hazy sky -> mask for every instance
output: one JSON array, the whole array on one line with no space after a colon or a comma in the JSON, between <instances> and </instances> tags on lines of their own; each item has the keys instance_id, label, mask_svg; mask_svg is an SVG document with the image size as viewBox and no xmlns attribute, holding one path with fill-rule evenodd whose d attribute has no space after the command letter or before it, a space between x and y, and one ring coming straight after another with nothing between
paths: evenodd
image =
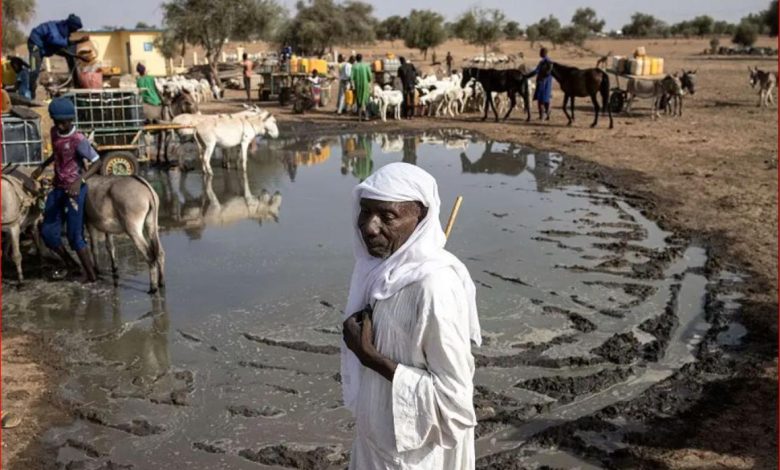
<instances>
[{"instance_id":1,"label":"hazy sky","mask_svg":"<svg viewBox=\"0 0 780 470\"><path fill-rule=\"evenodd\" d=\"M376 15L381 18L395 14L406 15L412 8L437 10L451 20L470 7L501 8L510 19L517 21L524 26L550 14L557 16L564 23L568 22L576 8L586 6L594 8L600 17L606 19L606 29L620 29L629 19L632 13L639 11L652 14L670 23L688 19L701 14L707 14L715 18L734 22L749 13L764 9L768 6L769 0L571 0L547 0L543 1L511 0L484 0L479 2L444 0L428 0L424 2L412 0L368 0L375 8ZM73 11L82 17L86 29L97 29L104 25L133 26L139 21L160 25L161 19L160 0L37 0L37 16L28 28L47 20L64 18ZM295 0L278 0L290 10L294 10Z\"/></svg>"}]
</instances>

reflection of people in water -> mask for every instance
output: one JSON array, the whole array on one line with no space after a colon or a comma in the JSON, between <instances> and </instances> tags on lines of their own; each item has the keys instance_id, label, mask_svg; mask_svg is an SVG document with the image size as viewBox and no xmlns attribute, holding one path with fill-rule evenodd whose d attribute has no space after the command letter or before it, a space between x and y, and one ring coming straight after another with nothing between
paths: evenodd
<instances>
[{"instance_id":1,"label":"reflection of people in water","mask_svg":"<svg viewBox=\"0 0 780 470\"><path fill-rule=\"evenodd\" d=\"M417 136L405 136L403 139L403 162L415 165L417 164Z\"/></svg>"},{"instance_id":2,"label":"reflection of people in water","mask_svg":"<svg viewBox=\"0 0 780 470\"><path fill-rule=\"evenodd\" d=\"M527 153L522 149L517 149L514 144L510 144L506 151L493 151L492 148L494 141L486 141L485 148L480 159L472 163L464 151L460 155L463 173L486 173L493 174L497 173L515 177L525 171L527 163Z\"/></svg>"},{"instance_id":3,"label":"reflection of people in water","mask_svg":"<svg viewBox=\"0 0 780 470\"><path fill-rule=\"evenodd\" d=\"M365 180L372 172L373 168L372 151L372 138L367 134L362 134L355 136L350 136L346 137L341 140L342 156L341 173L346 174L351 171L352 175L361 181Z\"/></svg>"}]
</instances>

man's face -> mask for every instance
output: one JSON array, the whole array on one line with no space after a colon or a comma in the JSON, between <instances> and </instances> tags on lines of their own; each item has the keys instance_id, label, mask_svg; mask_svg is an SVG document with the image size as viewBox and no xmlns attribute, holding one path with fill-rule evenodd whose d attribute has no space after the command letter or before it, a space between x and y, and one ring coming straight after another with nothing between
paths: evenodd
<instances>
[{"instance_id":1,"label":"man's face","mask_svg":"<svg viewBox=\"0 0 780 470\"><path fill-rule=\"evenodd\" d=\"M54 121L55 126L59 134L65 134L69 133L72 128L72 120L58 120Z\"/></svg>"},{"instance_id":2,"label":"man's face","mask_svg":"<svg viewBox=\"0 0 780 470\"><path fill-rule=\"evenodd\" d=\"M417 202L391 202L362 198L360 204L361 209L358 219L358 227L368 252L371 256L384 259L389 257L409 239L418 224L425 216L426 210L424 206Z\"/></svg>"}]
</instances>

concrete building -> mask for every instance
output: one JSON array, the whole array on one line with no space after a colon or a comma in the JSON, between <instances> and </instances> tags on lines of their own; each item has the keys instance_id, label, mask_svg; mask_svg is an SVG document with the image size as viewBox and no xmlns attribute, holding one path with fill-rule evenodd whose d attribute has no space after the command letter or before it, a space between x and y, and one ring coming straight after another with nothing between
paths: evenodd
<instances>
[{"instance_id":1,"label":"concrete building","mask_svg":"<svg viewBox=\"0 0 780 470\"><path fill-rule=\"evenodd\" d=\"M156 29L122 29L118 30L107 30L81 31L73 34L74 38L88 35L97 48L98 58L103 67L119 67L122 74L135 74L136 63L143 63L147 70L147 74L155 76L164 76L168 74L167 67L168 63L154 44L156 39L162 35L162 30Z\"/></svg>"}]
</instances>

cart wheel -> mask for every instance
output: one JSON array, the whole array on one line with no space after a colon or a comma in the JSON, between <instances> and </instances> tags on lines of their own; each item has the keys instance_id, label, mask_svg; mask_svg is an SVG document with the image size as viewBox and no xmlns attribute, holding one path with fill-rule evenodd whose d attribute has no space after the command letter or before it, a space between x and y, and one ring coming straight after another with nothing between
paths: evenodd
<instances>
[{"instance_id":1,"label":"cart wheel","mask_svg":"<svg viewBox=\"0 0 780 470\"><path fill-rule=\"evenodd\" d=\"M137 173L138 169L138 162L136 158L131 152L125 151L115 151L107 153L102 159L101 172L102 175L112 175L129 176Z\"/></svg>"},{"instance_id":2,"label":"cart wheel","mask_svg":"<svg viewBox=\"0 0 780 470\"><path fill-rule=\"evenodd\" d=\"M619 113L623 110L625 103L626 93L621 90L617 90L612 93L610 97L609 102L610 109L612 113Z\"/></svg>"}]
</instances>

